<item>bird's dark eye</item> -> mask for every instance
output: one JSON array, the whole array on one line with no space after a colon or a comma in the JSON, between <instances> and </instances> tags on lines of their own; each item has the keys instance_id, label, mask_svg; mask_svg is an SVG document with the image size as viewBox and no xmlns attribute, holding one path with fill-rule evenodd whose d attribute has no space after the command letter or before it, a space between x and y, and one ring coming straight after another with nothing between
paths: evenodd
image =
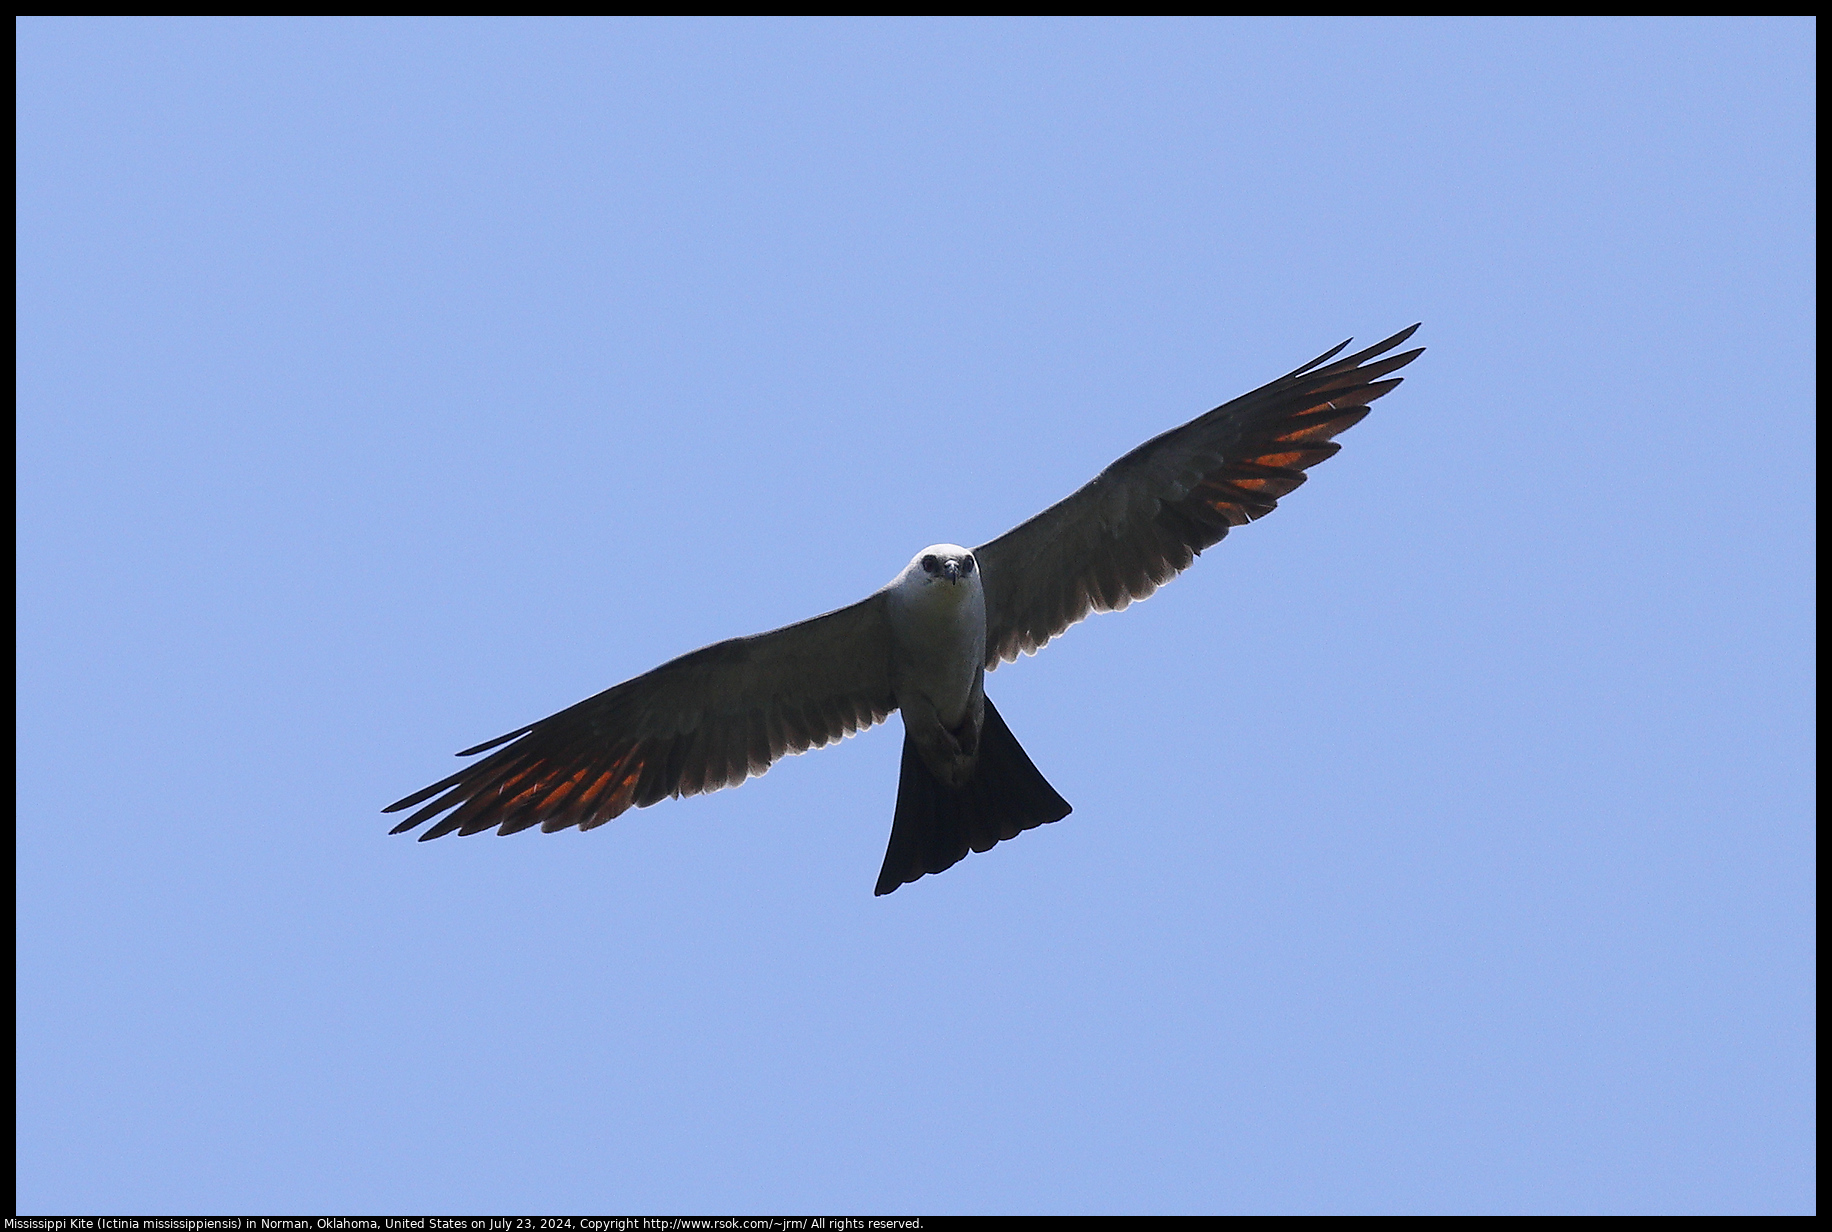
<instances>
[{"instance_id":1,"label":"bird's dark eye","mask_svg":"<svg viewBox=\"0 0 1832 1232\"><path fill-rule=\"evenodd\" d=\"M964 558L963 565L963 572L971 574L975 567L975 560L973 556L969 555Z\"/></svg>"},{"instance_id":2,"label":"bird's dark eye","mask_svg":"<svg viewBox=\"0 0 1832 1232\"><path fill-rule=\"evenodd\" d=\"M938 558L932 554L922 556L921 565L925 572L934 573L938 567Z\"/></svg>"}]
</instances>

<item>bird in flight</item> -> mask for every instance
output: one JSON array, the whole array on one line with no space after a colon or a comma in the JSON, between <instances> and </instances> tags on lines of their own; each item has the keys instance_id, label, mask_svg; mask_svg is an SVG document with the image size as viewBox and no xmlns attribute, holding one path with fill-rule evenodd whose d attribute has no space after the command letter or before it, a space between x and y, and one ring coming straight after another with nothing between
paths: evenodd
<instances>
[{"instance_id":1,"label":"bird in flight","mask_svg":"<svg viewBox=\"0 0 1832 1232\"><path fill-rule=\"evenodd\" d=\"M925 548L886 587L850 606L766 633L727 640L685 655L545 718L457 754L493 754L387 807L388 814L420 806L390 832L401 833L440 817L421 837L596 828L632 808L738 785L784 756L827 745L901 711L906 732L890 841L875 891L879 896L1072 811L1017 742L984 690L985 673L1038 649L1092 612L1119 610L1153 593L1234 528L1263 516L1306 479L1305 470L1339 451L1333 438L1367 416L1370 403L1402 383L1389 375L1422 354L1422 348L1389 355L1419 328L1415 326L1339 361L1345 342L1300 368L1133 449L1072 495L977 549L942 543Z\"/></svg>"}]
</instances>

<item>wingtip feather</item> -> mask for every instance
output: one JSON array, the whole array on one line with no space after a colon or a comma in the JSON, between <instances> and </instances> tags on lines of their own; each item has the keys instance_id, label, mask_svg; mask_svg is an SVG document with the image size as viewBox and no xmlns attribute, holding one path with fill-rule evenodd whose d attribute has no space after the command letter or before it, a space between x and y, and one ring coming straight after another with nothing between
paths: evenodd
<instances>
[{"instance_id":1,"label":"wingtip feather","mask_svg":"<svg viewBox=\"0 0 1832 1232\"><path fill-rule=\"evenodd\" d=\"M497 747L532 731L535 725L531 724L454 754L459 757L470 757Z\"/></svg>"}]
</instances>

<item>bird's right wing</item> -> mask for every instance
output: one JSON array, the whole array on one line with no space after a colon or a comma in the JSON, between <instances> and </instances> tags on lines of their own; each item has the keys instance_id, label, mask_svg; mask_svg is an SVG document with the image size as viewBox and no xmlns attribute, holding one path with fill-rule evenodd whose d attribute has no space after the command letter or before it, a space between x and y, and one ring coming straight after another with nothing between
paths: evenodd
<instances>
[{"instance_id":1,"label":"bird's right wing","mask_svg":"<svg viewBox=\"0 0 1832 1232\"><path fill-rule=\"evenodd\" d=\"M460 753L466 757L509 743L494 754L384 809L391 813L426 803L391 832L401 833L452 809L420 839L494 828L504 835L537 825L550 832L576 825L584 831L605 823L632 807L645 807L666 798L714 791L762 773L779 757L824 745L883 720L897 708L891 684L891 642L883 592L848 607L764 634L721 642L695 651L535 723Z\"/></svg>"},{"instance_id":2,"label":"bird's right wing","mask_svg":"<svg viewBox=\"0 0 1832 1232\"><path fill-rule=\"evenodd\" d=\"M1329 364L1345 343L1281 378L1134 448L1069 497L976 550L987 598L986 668L1034 651L1093 611L1118 610L1151 593L1191 564L1195 556L1239 525L1262 516L1305 480L1304 470L1339 451L1330 439L1366 417L1369 404L1402 382L1383 377L1414 360L1423 348L1378 359L1410 337L1417 325L1361 352Z\"/></svg>"}]
</instances>

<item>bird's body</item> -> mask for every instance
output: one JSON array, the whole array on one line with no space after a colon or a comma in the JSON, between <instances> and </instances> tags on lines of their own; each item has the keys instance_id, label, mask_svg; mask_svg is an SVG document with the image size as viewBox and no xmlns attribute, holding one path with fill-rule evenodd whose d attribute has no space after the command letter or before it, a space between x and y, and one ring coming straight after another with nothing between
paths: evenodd
<instances>
[{"instance_id":1,"label":"bird's body","mask_svg":"<svg viewBox=\"0 0 1832 1232\"><path fill-rule=\"evenodd\" d=\"M1304 470L1338 451L1331 438L1360 420L1400 379L1378 379L1417 358L1418 350L1378 359L1411 335L1416 326L1333 365L1340 346L1290 374L1137 447L1069 497L977 550L942 543L925 549L885 588L851 606L768 633L719 643L676 659L550 717L459 754L496 753L384 810L420 807L393 831L401 833L446 812L423 836L597 827L630 808L738 784L784 755L824 745L902 711L906 740L892 833L876 892L881 894L1071 811L1023 751L984 691L985 672L1041 646L1092 611L1118 610L1151 593L1234 527L1262 516L1305 480Z\"/></svg>"},{"instance_id":2,"label":"bird's body","mask_svg":"<svg viewBox=\"0 0 1832 1232\"><path fill-rule=\"evenodd\" d=\"M892 642L893 691L908 734L931 770L944 781L957 786L971 773L982 718L985 641L985 604L980 572L969 550L953 545L934 545L919 553L884 592Z\"/></svg>"}]
</instances>

